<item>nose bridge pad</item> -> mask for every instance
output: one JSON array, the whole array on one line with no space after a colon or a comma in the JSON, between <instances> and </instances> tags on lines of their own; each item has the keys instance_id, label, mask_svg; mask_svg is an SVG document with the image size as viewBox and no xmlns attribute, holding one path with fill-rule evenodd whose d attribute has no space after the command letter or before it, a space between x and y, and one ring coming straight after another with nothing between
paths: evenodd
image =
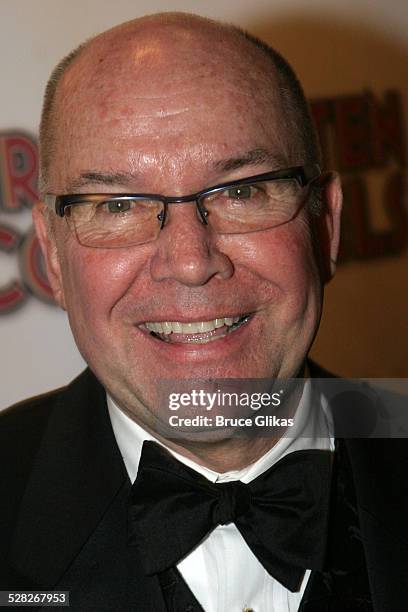
<instances>
[{"instance_id":1,"label":"nose bridge pad","mask_svg":"<svg viewBox=\"0 0 408 612\"><path fill-rule=\"evenodd\" d=\"M191 204L195 203L196 207L197 215L198 219L202 222L203 225L208 225L207 216L208 218L208 213L198 198L197 200L193 200L186 202L174 202L170 203L176 205L183 204L181 205L187 204ZM160 223L160 230L164 229L168 215L168 211L169 203L164 201L163 206L163 210L157 216Z\"/></svg>"},{"instance_id":2,"label":"nose bridge pad","mask_svg":"<svg viewBox=\"0 0 408 612\"><path fill-rule=\"evenodd\" d=\"M167 202L164 202L162 211L157 215L157 217L160 223L160 230L162 230L165 224L167 216L167 212L168 206Z\"/></svg>"},{"instance_id":3,"label":"nose bridge pad","mask_svg":"<svg viewBox=\"0 0 408 612\"><path fill-rule=\"evenodd\" d=\"M198 198L197 200L195 201L199 219L201 220L204 225L208 225L208 219L207 221L208 213Z\"/></svg>"}]
</instances>

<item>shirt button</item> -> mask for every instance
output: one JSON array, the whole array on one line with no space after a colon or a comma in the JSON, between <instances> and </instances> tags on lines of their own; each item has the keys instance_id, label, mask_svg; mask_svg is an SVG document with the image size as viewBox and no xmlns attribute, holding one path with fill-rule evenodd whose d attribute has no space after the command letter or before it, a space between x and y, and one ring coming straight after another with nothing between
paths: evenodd
<instances>
[{"instance_id":1,"label":"shirt button","mask_svg":"<svg viewBox=\"0 0 408 612\"><path fill-rule=\"evenodd\" d=\"M246 608L243 609L243 612L256 612L251 608L246 607Z\"/></svg>"}]
</instances>

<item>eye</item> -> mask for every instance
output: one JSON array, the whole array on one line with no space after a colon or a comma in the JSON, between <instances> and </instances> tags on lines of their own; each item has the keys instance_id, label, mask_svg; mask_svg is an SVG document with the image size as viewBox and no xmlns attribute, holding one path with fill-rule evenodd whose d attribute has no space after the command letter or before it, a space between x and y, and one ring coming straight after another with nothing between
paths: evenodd
<instances>
[{"instance_id":1,"label":"eye","mask_svg":"<svg viewBox=\"0 0 408 612\"><path fill-rule=\"evenodd\" d=\"M129 200L119 200L114 199L108 200L99 205L106 211L113 214L122 213L129 211L132 208L133 202Z\"/></svg>"},{"instance_id":2,"label":"eye","mask_svg":"<svg viewBox=\"0 0 408 612\"><path fill-rule=\"evenodd\" d=\"M229 189L224 192L227 197L233 199L239 200L244 199L248 199L255 195L255 188L251 185L239 185Z\"/></svg>"}]
</instances>

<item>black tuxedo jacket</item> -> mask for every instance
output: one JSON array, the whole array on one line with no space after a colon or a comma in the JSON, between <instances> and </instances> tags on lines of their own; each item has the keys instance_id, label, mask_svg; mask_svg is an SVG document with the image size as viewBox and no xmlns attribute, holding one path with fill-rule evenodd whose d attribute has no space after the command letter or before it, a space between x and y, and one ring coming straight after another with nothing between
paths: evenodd
<instances>
[{"instance_id":1,"label":"black tuxedo jacket","mask_svg":"<svg viewBox=\"0 0 408 612\"><path fill-rule=\"evenodd\" d=\"M70 590L70 611L98 610L148 612L194 612L202 609L177 571L172 569L164 575L149 577L143 575L139 560L144 551L127 545L127 510L130 483L113 434L107 410L104 390L90 371L86 371L66 388L22 403L0 414L1 496L0 519L0 590ZM408 444L403 440L337 440L326 570L311 574L300 608L301 612L346 611L406 612L408 608Z\"/></svg>"}]
</instances>

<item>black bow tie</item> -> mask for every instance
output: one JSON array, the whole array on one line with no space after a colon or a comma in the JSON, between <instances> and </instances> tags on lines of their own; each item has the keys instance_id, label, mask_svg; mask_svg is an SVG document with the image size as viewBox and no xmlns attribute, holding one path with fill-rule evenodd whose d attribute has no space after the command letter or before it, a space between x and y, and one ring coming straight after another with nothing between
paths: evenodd
<instances>
[{"instance_id":1,"label":"black bow tie","mask_svg":"<svg viewBox=\"0 0 408 612\"><path fill-rule=\"evenodd\" d=\"M258 560L271 575L292 592L298 589L306 569L322 570L325 556L330 484L331 458L329 451L310 450L293 452L248 484L237 481L215 484L178 461L166 450L154 442L144 442L138 474L131 493L130 524L130 544L138 546L141 551L141 562L147 575L157 574L174 566L185 557L217 526L233 522Z\"/></svg>"}]
</instances>

